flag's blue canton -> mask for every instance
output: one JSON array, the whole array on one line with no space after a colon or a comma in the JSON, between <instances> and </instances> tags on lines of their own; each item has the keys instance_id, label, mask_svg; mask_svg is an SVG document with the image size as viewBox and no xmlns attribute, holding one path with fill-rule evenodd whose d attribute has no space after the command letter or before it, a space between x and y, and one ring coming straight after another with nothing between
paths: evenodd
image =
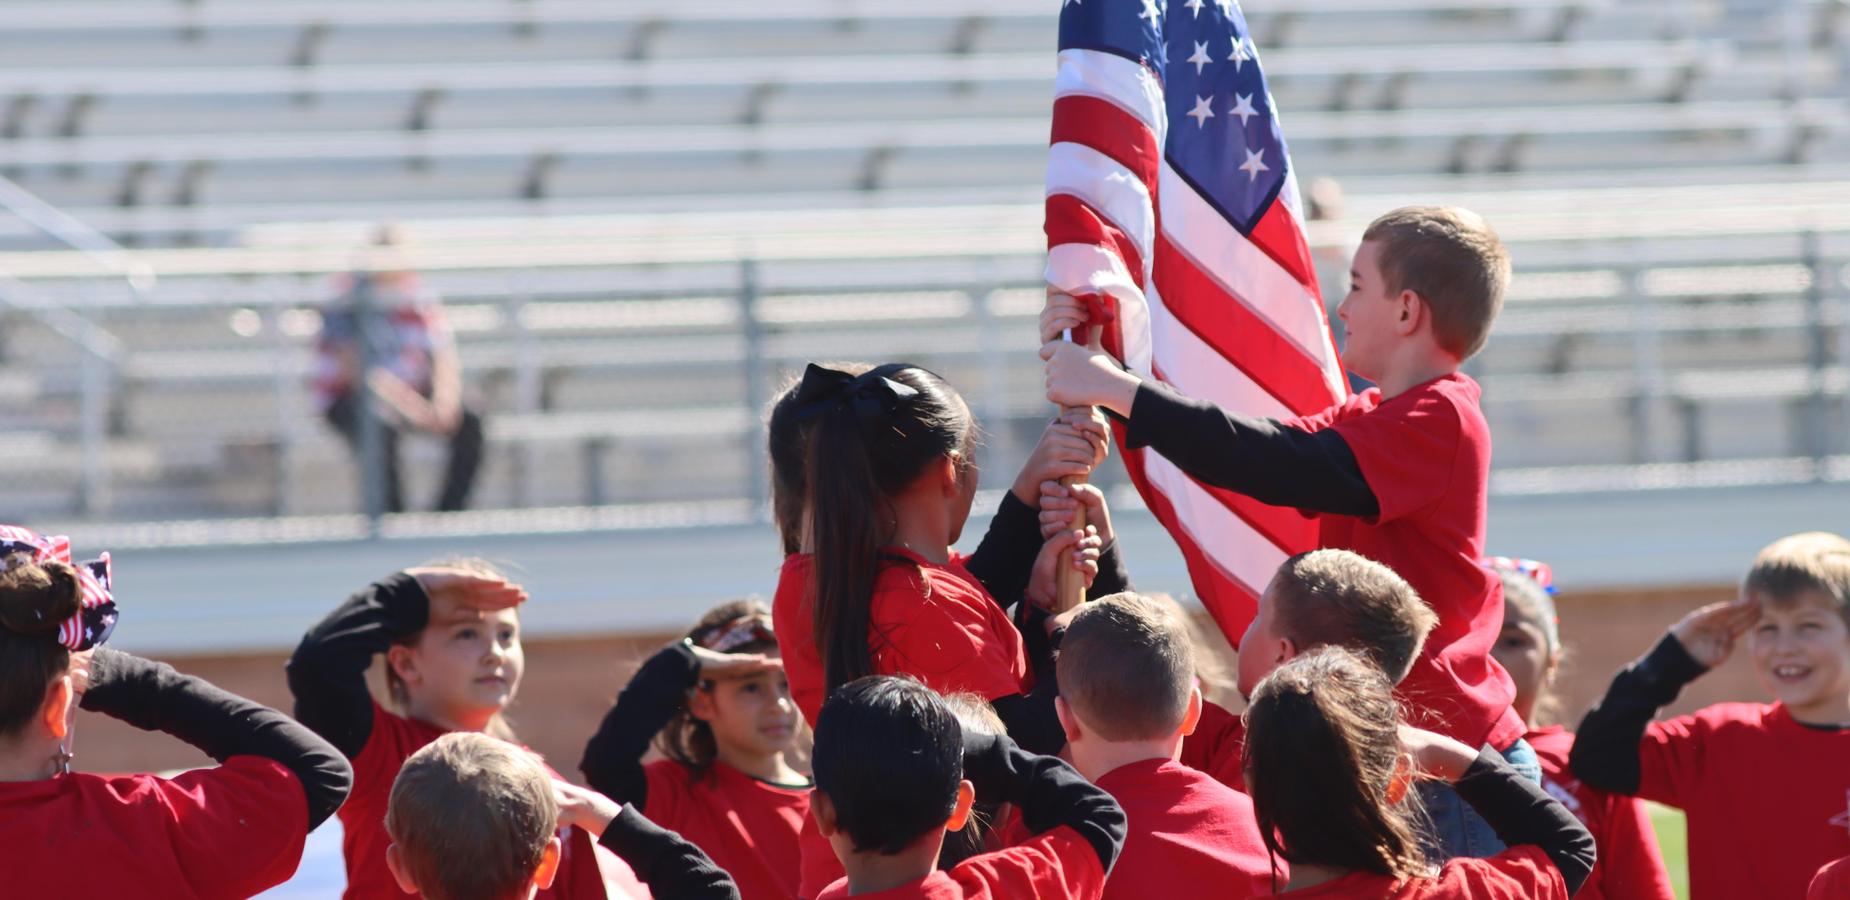
<instances>
[{"instance_id":1,"label":"flag's blue canton","mask_svg":"<svg viewBox=\"0 0 1850 900\"><path fill-rule=\"evenodd\" d=\"M1169 127L1165 155L1171 166L1243 233L1249 233L1280 192L1287 175L1285 143L1272 109L1270 93L1244 15L1233 0L1171 0L1166 16L1167 64L1163 70Z\"/></svg>"},{"instance_id":2,"label":"flag's blue canton","mask_svg":"<svg viewBox=\"0 0 1850 900\"><path fill-rule=\"evenodd\" d=\"M1165 46L1160 33L1164 0L1063 0L1059 33L1060 50L1079 49L1103 51L1141 62L1155 72L1162 73L1166 67Z\"/></svg>"}]
</instances>

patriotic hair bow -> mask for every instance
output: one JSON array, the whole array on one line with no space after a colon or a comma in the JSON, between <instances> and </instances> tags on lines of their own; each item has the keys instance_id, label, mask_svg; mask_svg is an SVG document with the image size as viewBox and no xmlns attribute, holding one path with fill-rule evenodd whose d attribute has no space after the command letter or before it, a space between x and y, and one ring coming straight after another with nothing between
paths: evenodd
<instances>
[{"instance_id":1,"label":"patriotic hair bow","mask_svg":"<svg viewBox=\"0 0 1850 900\"><path fill-rule=\"evenodd\" d=\"M73 652L88 650L107 641L117 623L118 612L111 593L112 573L109 553L105 552L99 558L79 564L73 563L69 539L63 536L42 536L24 527L0 525L0 571L23 565L58 562L73 566L79 585L80 609L58 627L58 642Z\"/></svg>"},{"instance_id":2,"label":"patriotic hair bow","mask_svg":"<svg viewBox=\"0 0 1850 900\"><path fill-rule=\"evenodd\" d=\"M753 613L730 621L714 628L694 641L698 646L721 653L731 653L739 647L758 642L776 642L771 617L762 613Z\"/></svg>"},{"instance_id":3,"label":"patriotic hair bow","mask_svg":"<svg viewBox=\"0 0 1850 900\"><path fill-rule=\"evenodd\" d=\"M1485 558L1485 565L1494 569L1506 569L1517 572L1528 577L1543 588L1551 597L1558 592L1553 582L1552 569L1548 564L1534 560L1499 556Z\"/></svg>"}]
</instances>

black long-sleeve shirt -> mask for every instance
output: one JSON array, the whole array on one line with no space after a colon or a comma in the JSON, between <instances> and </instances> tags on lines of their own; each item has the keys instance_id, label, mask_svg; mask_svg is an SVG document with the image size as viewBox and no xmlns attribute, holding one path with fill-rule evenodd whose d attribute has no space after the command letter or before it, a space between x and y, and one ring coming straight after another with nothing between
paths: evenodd
<instances>
[{"instance_id":1,"label":"black long-sleeve shirt","mask_svg":"<svg viewBox=\"0 0 1850 900\"><path fill-rule=\"evenodd\" d=\"M661 828L648 820L632 805L627 805L609 824L598 842L625 861L658 900L739 900L739 892L731 877L717 866L702 850L676 833Z\"/></svg>"},{"instance_id":2,"label":"black long-sleeve shirt","mask_svg":"<svg viewBox=\"0 0 1850 900\"><path fill-rule=\"evenodd\" d=\"M1269 505L1367 518L1378 515L1381 507L1350 447L1334 429L1307 431L1270 419L1245 416L1223 410L1209 402L1188 398L1146 381L1137 390L1128 422L1127 443L1132 447L1150 447L1198 481L1244 494Z\"/></svg>"},{"instance_id":3,"label":"black long-sleeve shirt","mask_svg":"<svg viewBox=\"0 0 1850 900\"><path fill-rule=\"evenodd\" d=\"M399 572L356 592L306 634L286 666L287 681L295 700L295 718L322 736L350 758L358 755L371 734L373 699L364 677L376 656L388 650L394 643L416 634L428 624L429 598L414 576Z\"/></svg>"},{"instance_id":4,"label":"black long-sleeve shirt","mask_svg":"<svg viewBox=\"0 0 1850 900\"><path fill-rule=\"evenodd\" d=\"M1642 774L1639 750L1647 729L1659 709L1675 700L1683 687L1707 671L1673 635L1667 635L1646 655L1617 674L1603 698L1590 709L1579 725L1568 763L1573 773L1587 785L1612 793L1634 795L1639 791Z\"/></svg>"},{"instance_id":5,"label":"black long-sleeve shirt","mask_svg":"<svg viewBox=\"0 0 1850 900\"><path fill-rule=\"evenodd\" d=\"M580 766L588 785L611 799L646 812L648 780L642 760L652 740L683 705L685 692L697 683L701 665L690 647L678 641L663 648L640 667L586 744Z\"/></svg>"},{"instance_id":6,"label":"black long-sleeve shirt","mask_svg":"<svg viewBox=\"0 0 1850 900\"><path fill-rule=\"evenodd\" d=\"M1127 818L1115 798L1086 780L1077 770L1057 758L1029 753L1008 738L966 731L964 735L964 777L972 783L980 801L1015 804L1025 827L1036 836L1059 826L1069 826L1093 847L1105 872L1110 872L1122 848L1127 831Z\"/></svg>"},{"instance_id":7,"label":"black long-sleeve shirt","mask_svg":"<svg viewBox=\"0 0 1850 900\"><path fill-rule=\"evenodd\" d=\"M81 700L81 708L111 716L143 730L162 731L196 747L221 764L233 756L250 755L271 759L287 768L302 785L307 802L308 830L315 829L342 805L352 785L352 770L346 758L330 743L282 713L225 691L202 679L182 674L168 666L104 647L97 650L90 665L89 687Z\"/></svg>"},{"instance_id":8,"label":"black long-sleeve shirt","mask_svg":"<svg viewBox=\"0 0 1850 900\"><path fill-rule=\"evenodd\" d=\"M1595 841L1586 827L1565 806L1507 764L1497 752L1486 747L1455 785L1456 792L1473 808L1508 846L1533 845L1541 849L1560 871L1570 895L1578 891L1590 873L1596 859Z\"/></svg>"}]
</instances>

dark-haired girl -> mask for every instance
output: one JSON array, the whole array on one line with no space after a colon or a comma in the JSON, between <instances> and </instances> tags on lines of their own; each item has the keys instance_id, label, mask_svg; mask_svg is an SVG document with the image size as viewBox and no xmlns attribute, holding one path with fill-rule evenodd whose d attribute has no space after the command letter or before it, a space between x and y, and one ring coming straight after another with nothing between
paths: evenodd
<instances>
[{"instance_id":1,"label":"dark-haired girl","mask_svg":"<svg viewBox=\"0 0 1850 900\"><path fill-rule=\"evenodd\" d=\"M1064 742L1041 661L1033 658L1004 606L1053 581L1058 565L1074 565L1090 580L1097 575L1102 538L1095 530L1061 532L1042 544L1037 512L1042 466L1038 452L1012 494L1018 509L1006 497L984 545L1006 530L1010 552L989 554L993 572L1013 568L1019 578L982 578L952 546L960 538L979 481L974 450L978 428L963 399L943 379L917 366L895 363L857 374L811 365L789 401L791 421L803 423L803 548L783 565L773 607L793 699L811 725L829 690L871 674L909 674L941 693L969 691L991 702L1015 741L1034 752L1056 752ZM827 843L806 823L800 895L810 898L842 873ZM1001 521L1012 509L1021 517L1022 541Z\"/></svg>"},{"instance_id":2,"label":"dark-haired girl","mask_svg":"<svg viewBox=\"0 0 1850 900\"><path fill-rule=\"evenodd\" d=\"M351 769L338 751L308 729L277 712L154 662L101 647L116 623L107 559L73 566L67 540L0 525L0 865L6 872L6 897L110 897L245 898L289 879L299 862L306 834L340 808L351 784ZM198 748L219 763L168 779L146 774L102 776L71 772L74 714L79 705L146 730L162 730Z\"/></svg>"},{"instance_id":3,"label":"dark-haired girl","mask_svg":"<svg viewBox=\"0 0 1850 900\"><path fill-rule=\"evenodd\" d=\"M1467 898L1565 900L1583 884L1596 858L1592 837L1570 811L1508 765L1493 749L1477 750L1451 738L1403 725L1390 680L1375 666L1344 648L1326 647L1292 659L1267 676L1254 691L1247 712L1247 779L1262 837L1271 853L1289 863L1289 879L1279 893L1295 898ZM1407 782L1414 777L1445 780L1489 823L1509 849L1487 859L1455 858L1436 868L1425 854L1417 796Z\"/></svg>"},{"instance_id":4,"label":"dark-haired girl","mask_svg":"<svg viewBox=\"0 0 1850 900\"><path fill-rule=\"evenodd\" d=\"M809 811L810 780L790 766L784 755L796 739L801 724L779 661L769 611L755 601L726 602L702 616L684 638L663 648L637 671L586 747L581 768L590 787L616 801L636 808L658 825L687 838L734 878L743 900L796 900L798 835ZM665 758L645 765L642 760L653 738Z\"/></svg>"}]
</instances>

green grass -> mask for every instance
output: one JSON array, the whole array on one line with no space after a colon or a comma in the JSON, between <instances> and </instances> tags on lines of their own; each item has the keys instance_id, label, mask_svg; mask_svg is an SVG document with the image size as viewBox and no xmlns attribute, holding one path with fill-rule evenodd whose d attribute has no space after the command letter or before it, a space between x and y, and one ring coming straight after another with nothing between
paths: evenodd
<instances>
[{"instance_id":1,"label":"green grass","mask_svg":"<svg viewBox=\"0 0 1850 900\"><path fill-rule=\"evenodd\" d=\"M1688 899L1687 837L1685 816L1681 811L1654 803L1647 803L1651 819L1667 871L1678 898Z\"/></svg>"}]
</instances>

